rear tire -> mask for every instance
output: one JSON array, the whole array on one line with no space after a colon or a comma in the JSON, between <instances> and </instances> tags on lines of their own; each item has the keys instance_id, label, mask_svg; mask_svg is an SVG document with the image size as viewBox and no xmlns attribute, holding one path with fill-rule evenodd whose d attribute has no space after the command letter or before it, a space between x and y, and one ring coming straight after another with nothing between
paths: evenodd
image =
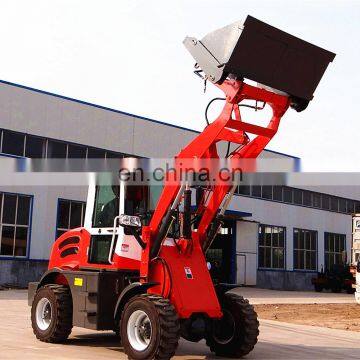
<instances>
[{"instance_id":1,"label":"rear tire","mask_svg":"<svg viewBox=\"0 0 360 360\"><path fill-rule=\"evenodd\" d=\"M31 310L31 320L33 331L37 339L44 342L56 343L60 343L66 340L70 334L72 329L72 300L69 288L65 286L54 284L50 284L42 287L36 292Z\"/></svg>"},{"instance_id":2,"label":"rear tire","mask_svg":"<svg viewBox=\"0 0 360 360\"><path fill-rule=\"evenodd\" d=\"M257 319L257 315L252 305L244 298L235 294L228 293L223 296L221 303L224 315L221 320L213 320L211 328L206 337L206 343L210 348L210 350L220 357L234 357L236 358L244 356L251 352L257 342L257 338L259 334L259 323Z\"/></svg>"},{"instance_id":3,"label":"rear tire","mask_svg":"<svg viewBox=\"0 0 360 360\"><path fill-rule=\"evenodd\" d=\"M163 360L167 360L174 356L178 343L180 335L180 326L177 314L170 301L159 296L144 294L139 296L136 296L129 301L123 310L120 323L120 333L124 350L129 359L140 360L147 360L152 359Z\"/></svg>"},{"instance_id":4,"label":"rear tire","mask_svg":"<svg viewBox=\"0 0 360 360\"><path fill-rule=\"evenodd\" d=\"M323 291L323 287L320 285L316 285L318 284L314 285L315 291L318 292L322 292Z\"/></svg>"}]
</instances>

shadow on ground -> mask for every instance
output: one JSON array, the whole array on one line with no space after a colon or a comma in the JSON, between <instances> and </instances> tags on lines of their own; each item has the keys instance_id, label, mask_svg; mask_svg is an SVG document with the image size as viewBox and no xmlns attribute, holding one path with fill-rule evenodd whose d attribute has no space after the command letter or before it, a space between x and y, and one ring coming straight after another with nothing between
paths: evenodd
<instances>
[{"instance_id":1,"label":"shadow on ground","mask_svg":"<svg viewBox=\"0 0 360 360\"><path fill-rule=\"evenodd\" d=\"M97 347L106 348L110 350L117 351L122 353L124 352L120 342L120 338L112 333L105 332L101 333L95 333L87 334L75 335L68 339L63 345L72 346ZM196 344L181 339L176 354L176 356L184 357L188 360L198 360L200 356L202 359L220 359L220 358L210 353L208 349L205 344L200 343ZM222 357L221 359L227 359Z\"/></svg>"},{"instance_id":2,"label":"shadow on ground","mask_svg":"<svg viewBox=\"0 0 360 360\"><path fill-rule=\"evenodd\" d=\"M358 356L353 353L354 349L345 347L331 347L315 346L278 344L260 341L255 348L245 359L264 359L268 360L277 359L328 359L344 359L344 355L348 359L358 359ZM92 334L86 334L76 335L69 339L64 345L91 347L100 347L123 353L123 349L117 336L112 333L94 333ZM195 344L181 339L176 355L187 360L209 359L227 359L222 357L218 357L210 353L204 342Z\"/></svg>"}]
</instances>

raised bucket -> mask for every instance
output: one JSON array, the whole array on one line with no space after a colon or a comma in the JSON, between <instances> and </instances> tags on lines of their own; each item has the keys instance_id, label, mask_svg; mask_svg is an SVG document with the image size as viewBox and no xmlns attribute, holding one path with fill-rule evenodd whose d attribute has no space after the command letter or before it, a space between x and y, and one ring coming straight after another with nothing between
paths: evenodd
<instances>
[{"instance_id":1,"label":"raised bucket","mask_svg":"<svg viewBox=\"0 0 360 360\"><path fill-rule=\"evenodd\" d=\"M184 44L196 61L199 66L213 83L220 83L229 76L233 76L239 79L247 78L288 94L294 98L307 102L313 98L313 94L323 75L329 63L335 58L335 54L298 38L248 15L245 22L236 22L208 34L200 40L190 37L185 37Z\"/></svg>"}]
</instances>

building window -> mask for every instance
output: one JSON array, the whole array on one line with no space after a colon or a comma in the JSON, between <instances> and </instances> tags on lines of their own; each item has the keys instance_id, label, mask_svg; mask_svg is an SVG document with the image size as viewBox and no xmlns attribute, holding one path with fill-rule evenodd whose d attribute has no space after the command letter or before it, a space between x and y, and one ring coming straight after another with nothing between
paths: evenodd
<instances>
[{"instance_id":1,"label":"building window","mask_svg":"<svg viewBox=\"0 0 360 360\"><path fill-rule=\"evenodd\" d=\"M272 191L272 186L268 186L268 185L266 186L262 186L262 197L266 199L272 199L273 196Z\"/></svg>"},{"instance_id":2,"label":"building window","mask_svg":"<svg viewBox=\"0 0 360 360\"><path fill-rule=\"evenodd\" d=\"M291 188L285 187L283 189L283 201L288 203L292 203L293 201L293 192Z\"/></svg>"},{"instance_id":3,"label":"building window","mask_svg":"<svg viewBox=\"0 0 360 360\"><path fill-rule=\"evenodd\" d=\"M322 207L321 206L321 195L318 193L314 193L312 194L313 202L313 207L318 208Z\"/></svg>"},{"instance_id":4,"label":"building window","mask_svg":"<svg viewBox=\"0 0 360 360\"><path fill-rule=\"evenodd\" d=\"M104 159L105 157L105 151L103 150L89 147L87 157L89 158Z\"/></svg>"},{"instance_id":5,"label":"building window","mask_svg":"<svg viewBox=\"0 0 360 360\"><path fill-rule=\"evenodd\" d=\"M294 189L293 192L293 200L295 204L302 205L303 203L303 196L302 198L303 193L302 190L298 189Z\"/></svg>"},{"instance_id":6,"label":"building window","mask_svg":"<svg viewBox=\"0 0 360 360\"><path fill-rule=\"evenodd\" d=\"M282 186L273 186L273 199L277 201L283 201L282 192Z\"/></svg>"},{"instance_id":7,"label":"building window","mask_svg":"<svg viewBox=\"0 0 360 360\"><path fill-rule=\"evenodd\" d=\"M339 212L345 213L347 212L346 201L345 199L341 199L340 197L339 202Z\"/></svg>"},{"instance_id":8,"label":"building window","mask_svg":"<svg viewBox=\"0 0 360 360\"><path fill-rule=\"evenodd\" d=\"M31 196L14 194L0 193L0 256L23 257L27 257L27 249L29 234L30 220Z\"/></svg>"},{"instance_id":9,"label":"building window","mask_svg":"<svg viewBox=\"0 0 360 360\"><path fill-rule=\"evenodd\" d=\"M317 270L317 231L308 230L302 229L294 229L294 269L299 270Z\"/></svg>"},{"instance_id":10,"label":"building window","mask_svg":"<svg viewBox=\"0 0 360 360\"><path fill-rule=\"evenodd\" d=\"M321 199L321 205L322 209L326 210L330 210L330 196L328 195L322 194Z\"/></svg>"},{"instance_id":11,"label":"building window","mask_svg":"<svg viewBox=\"0 0 360 360\"><path fill-rule=\"evenodd\" d=\"M25 157L32 158L43 158L45 155L45 141L43 138L29 135L26 136L25 153Z\"/></svg>"},{"instance_id":12,"label":"building window","mask_svg":"<svg viewBox=\"0 0 360 360\"><path fill-rule=\"evenodd\" d=\"M304 191L303 194L303 205L311 207L312 205L312 193L309 191Z\"/></svg>"},{"instance_id":13,"label":"building window","mask_svg":"<svg viewBox=\"0 0 360 360\"><path fill-rule=\"evenodd\" d=\"M331 233L325 232L325 269L331 270L334 265L342 264L346 262L345 255L346 257L346 234L341 234Z\"/></svg>"},{"instance_id":14,"label":"building window","mask_svg":"<svg viewBox=\"0 0 360 360\"><path fill-rule=\"evenodd\" d=\"M255 185L257 186L253 185L251 187L251 195L254 197L261 197L261 186Z\"/></svg>"},{"instance_id":15,"label":"building window","mask_svg":"<svg viewBox=\"0 0 360 360\"><path fill-rule=\"evenodd\" d=\"M238 193L242 195L248 195L249 197L250 193L250 186L239 186L238 189Z\"/></svg>"},{"instance_id":16,"label":"building window","mask_svg":"<svg viewBox=\"0 0 360 360\"><path fill-rule=\"evenodd\" d=\"M23 156L24 154L24 142L25 137L23 134L11 131L5 130L3 130L2 141L2 152L6 154L14 155L19 156Z\"/></svg>"},{"instance_id":17,"label":"building window","mask_svg":"<svg viewBox=\"0 0 360 360\"><path fill-rule=\"evenodd\" d=\"M355 213L360 213L360 203L358 200L355 204Z\"/></svg>"},{"instance_id":18,"label":"building window","mask_svg":"<svg viewBox=\"0 0 360 360\"><path fill-rule=\"evenodd\" d=\"M346 203L346 212L350 214L354 213L355 211L355 202L351 200L347 200Z\"/></svg>"},{"instance_id":19,"label":"building window","mask_svg":"<svg viewBox=\"0 0 360 360\"><path fill-rule=\"evenodd\" d=\"M113 158L115 159L124 158L124 155L120 153L109 151L107 151L106 154L106 158Z\"/></svg>"},{"instance_id":20,"label":"building window","mask_svg":"<svg viewBox=\"0 0 360 360\"><path fill-rule=\"evenodd\" d=\"M339 211L339 199L335 197L331 197L330 206L331 204L331 210L333 211L337 211L335 212Z\"/></svg>"},{"instance_id":21,"label":"building window","mask_svg":"<svg viewBox=\"0 0 360 360\"><path fill-rule=\"evenodd\" d=\"M48 142L47 153L47 157L50 158L66 158L67 156L67 144L63 142L53 140L49 140Z\"/></svg>"},{"instance_id":22,"label":"building window","mask_svg":"<svg viewBox=\"0 0 360 360\"><path fill-rule=\"evenodd\" d=\"M67 231L78 227L82 227L84 223L85 211L86 204L85 202L70 200L63 199L59 199L58 204L57 222L56 237L57 238L63 234Z\"/></svg>"},{"instance_id":23,"label":"building window","mask_svg":"<svg viewBox=\"0 0 360 360\"><path fill-rule=\"evenodd\" d=\"M259 227L259 268L285 269L285 251L286 231L285 227L265 225L261 224Z\"/></svg>"},{"instance_id":24,"label":"building window","mask_svg":"<svg viewBox=\"0 0 360 360\"><path fill-rule=\"evenodd\" d=\"M68 158L72 158L77 159L86 158L87 150L85 146L70 144L68 146Z\"/></svg>"}]
</instances>

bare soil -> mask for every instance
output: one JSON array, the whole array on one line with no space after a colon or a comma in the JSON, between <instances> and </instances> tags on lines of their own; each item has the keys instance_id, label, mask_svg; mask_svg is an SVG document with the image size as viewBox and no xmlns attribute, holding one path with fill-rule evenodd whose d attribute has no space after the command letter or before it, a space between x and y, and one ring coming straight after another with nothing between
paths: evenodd
<instances>
[{"instance_id":1,"label":"bare soil","mask_svg":"<svg viewBox=\"0 0 360 360\"><path fill-rule=\"evenodd\" d=\"M360 306L356 304L265 304L261 305L254 305L256 311L260 319L276 320L283 322L323 327L360 332Z\"/></svg>"}]
</instances>

